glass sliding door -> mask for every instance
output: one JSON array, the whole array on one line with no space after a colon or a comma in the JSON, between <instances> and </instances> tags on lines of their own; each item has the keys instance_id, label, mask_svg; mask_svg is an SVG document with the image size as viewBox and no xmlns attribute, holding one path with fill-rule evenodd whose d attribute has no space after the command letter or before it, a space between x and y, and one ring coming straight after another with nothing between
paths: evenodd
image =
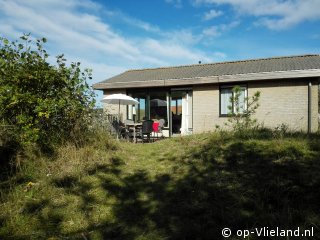
<instances>
[{"instance_id":1,"label":"glass sliding door","mask_svg":"<svg viewBox=\"0 0 320 240\"><path fill-rule=\"evenodd\" d=\"M164 127L168 127L168 111L167 92L165 91L156 91L158 92L153 91L155 92L150 92L150 99L149 103L150 111L150 119L156 122L162 119L165 121Z\"/></svg>"},{"instance_id":2,"label":"glass sliding door","mask_svg":"<svg viewBox=\"0 0 320 240\"><path fill-rule=\"evenodd\" d=\"M182 93L182 111L181 130L181 135L187 135L191 134L193 130L192 121L192 91L187 91Z\"/></svg>"},{"instance_id":3,"label":"glass sliding door","mask_svg":"<svg viewBox=\"0 0 320 240\"><path fill-rule=\"evenodd\" d=\"M134 122L140 122L148 118L147 103L147 98L145 93L130 93L132 94L128 94L131 96L139 102L139 104L133 106L131 105L128 106L127 117L127 119L134 120Z\"/></svg>"},{"instance_id":4,"label":"glass sliding door","mask_svg":"<svg viewBox=\"0 0 320 240\"><path fill-rule=\"evenodd\" d=\"M162 88L163 89L138 89L130 91L129 94L134 98L139 101L140 104L128 109L128 119L132 119L136 122L140 122L147 119L151 119L155 122L163 122L159 120L164 120L163 132L164 136L168 137L174 135L186 135L192 133L193 126L192 99L192 89L180 89L173 90Z\"/></svg>"},{"instance_id":5,"label":"glass sliding door","mask_svg":"<svg viewBox=\"0 0 320 240\"><path fill-rule=\"evenodd\" d=\"M140 122L146 119L147 119L146 112L147 114L146 109L146 98L138 97L140 98L135 98L135 99L140 102L139 103L138 105L135 105L135 111L136 115L135 118L135 122Z\"/></svg>"},{"instance_id":6,"label":"glass sliding door","mask_svg":"<svg viewBox=\"0 0 320 240\"><path fill-rule=\"evenodd\" d=\"M192 101L193 103L192 94L192 89L180 90L172 90L171 95L171 132L174 136L176 134L186 135L191 134L193 130L193 108Z\"/></svg>"},{"instance_id":7,"label":"glass sliding door","mask_svg":"<svg viewBox=\"0 0 320 240\"><path fill-rule=\"evenodd\" d=\"M182 111L182 96L180 92L176 92L172 94L171 99L171 118L172 124L171 122L172 128L172 134L179 134L181 133L181 129Z\"/></svg>"}]
</instances>

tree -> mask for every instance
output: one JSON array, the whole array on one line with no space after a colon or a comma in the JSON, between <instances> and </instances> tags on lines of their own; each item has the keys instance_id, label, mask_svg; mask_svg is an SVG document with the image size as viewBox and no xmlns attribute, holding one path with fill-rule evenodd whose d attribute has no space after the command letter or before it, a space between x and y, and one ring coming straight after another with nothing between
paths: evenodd
<instances>
[{"instance_id":1,"label":"tree","mask_svg":"<svg viewBox=\"0 0 320 240\"><path fill-rule=\"evenodd\" d=\"M231 126L234 131L238 133L242 133L242 132L252 128L256 127L257 121L256 119L253 119L253 115L254 115L259 106L258 102L260 97L260 93L258 90L251 98L247 97L241 98L241 94L242 95L240 86L235 86L232 90L233 94L230 98L231 105L228 106L229 112L228 116L229 116L227 125Z\"/></svg>"},{"instance_id":2,"label":"tree","mask_svg":"<svg viewBox=\"0 0 320 240\"><path fill-rule=\"evenodd\" d=\"M13 126L16 140L23 145L31 143L36 143L43 146L61 142L72 137L77 130L87 128L85 118L88 111L94 107L94 94L87 83L87 79L91 79L91 70L87 69L81 71L79 62L66 66L66 60L62 54L56 57L56 65L51 65L48 61L49 56L47 52L43 47L46 42L45 38L35 40L31 40L29 34L23 36L18 40L11 42L5 38L0 38L0 116L4 124Z\"/></svg>"}]
</instances>

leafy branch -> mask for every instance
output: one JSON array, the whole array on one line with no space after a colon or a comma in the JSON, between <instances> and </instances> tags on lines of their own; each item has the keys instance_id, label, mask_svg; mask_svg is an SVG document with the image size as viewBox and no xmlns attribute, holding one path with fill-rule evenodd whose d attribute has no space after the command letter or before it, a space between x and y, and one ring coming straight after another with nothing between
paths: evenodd
<instances>
[{"instance_id":1,"label":"leafy branch","mask_svg":"<svg viewBox=\"0 0 320 240\"><path fill-rule=\"evenodd\" d=\"M232 90L233 94L230 98L231 105L228 106L229 111L228 116L228 122L226 125L231 127L234 131L240 133L246 130L254 128L257 124L257 120L252 117L256 112L259 106L258 102L260 97L260 93L258 90L252 97L242 97L243 92L240 86L235 86Z\"/></svg>"},{"instance_id":2,"label":"leafy branch","mask_svg":"<svg viewBox=\"0 0 320 240\"><path fill-rule=\"evenodd\" d=\"M46 38L31 40L30 34L25 34L18 40L10 42L7 38L0 38L0 115L4 124L10 125L14 126L17 139L15 139L23 145L34 143L44 145L48 145L60 142L70 138L77 131L84 130L86 127L85 115L94 108L94 94L92 90L88 85L87 80L92 78L92 71L88 69L82 71L79 62L67 66L64 55L60 55L56 57L56 65L52 65L47 61L49 56L43 45L47 42Z\"/></svg>"}]
</instances>

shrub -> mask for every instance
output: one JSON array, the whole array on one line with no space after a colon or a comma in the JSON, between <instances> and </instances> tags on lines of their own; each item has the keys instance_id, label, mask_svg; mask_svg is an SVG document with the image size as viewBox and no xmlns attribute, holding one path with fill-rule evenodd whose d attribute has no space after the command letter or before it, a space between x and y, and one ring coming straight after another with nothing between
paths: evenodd
<instances>
[{"instance_id":1,"label":"shrub","mask_svg":"<svg viewBox=\"0 0 320 240\"><path fill-rule=\"evenodd\" d=\"M259 125L257 124L257 120L253 118L253 114L254 115L259 106L258 102L260 97L260 93L258 90L251 98L245 97L243 102L241 99L241 90L240 86L236 86L232 89L233 93L231 99L230 97L231 105L227 107L229 108L228 121L226 125L232 128L232 129L236 134L241 135L245 134L249 130L255 130L259 128Z\"/></svg>"},{"instance_id":2,"label":"shrub","mask_svg":"<svg viewBox=\"0 0 320 240\"><path fill-rule=\"evenodd\" d=\"M0 115L3 121L3 124L12 126L14 129L13 137L23 146L35 143L43 148L49 147L53 144L67 140L74 139L78 132L82 132L86 130L88 126L86 116L94 106L93 92L87 83L87 79L91 79L91 70L87 69L81 71L79 62L66 66L66 60L63 55L56 56L56 65L51 65L48 61L49 56L43 46L46 42L45 38L34 40L30 40L30 35L24 35L18 40L11 42L4 38L0 38Z\"/></svg>"}]
</instances>

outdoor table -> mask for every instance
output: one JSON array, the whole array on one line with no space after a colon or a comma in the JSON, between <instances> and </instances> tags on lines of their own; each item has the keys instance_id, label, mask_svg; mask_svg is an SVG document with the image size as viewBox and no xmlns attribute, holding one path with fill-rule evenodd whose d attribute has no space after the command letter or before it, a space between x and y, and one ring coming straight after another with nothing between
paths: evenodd
<instances>
[{"instance_id":1,"label":"outdoor table","mask_svg":"<svg viewBox=\"0 0 320 240\"><path fill-rule=\"evenodd\" d=\"M142 125L142 123L127 123L126 126L128 129L128 130L132 129L133 131L133 142L135 143L137 142L136 135L136 129L140 128Z\"/></svg>"}]
</instances>

